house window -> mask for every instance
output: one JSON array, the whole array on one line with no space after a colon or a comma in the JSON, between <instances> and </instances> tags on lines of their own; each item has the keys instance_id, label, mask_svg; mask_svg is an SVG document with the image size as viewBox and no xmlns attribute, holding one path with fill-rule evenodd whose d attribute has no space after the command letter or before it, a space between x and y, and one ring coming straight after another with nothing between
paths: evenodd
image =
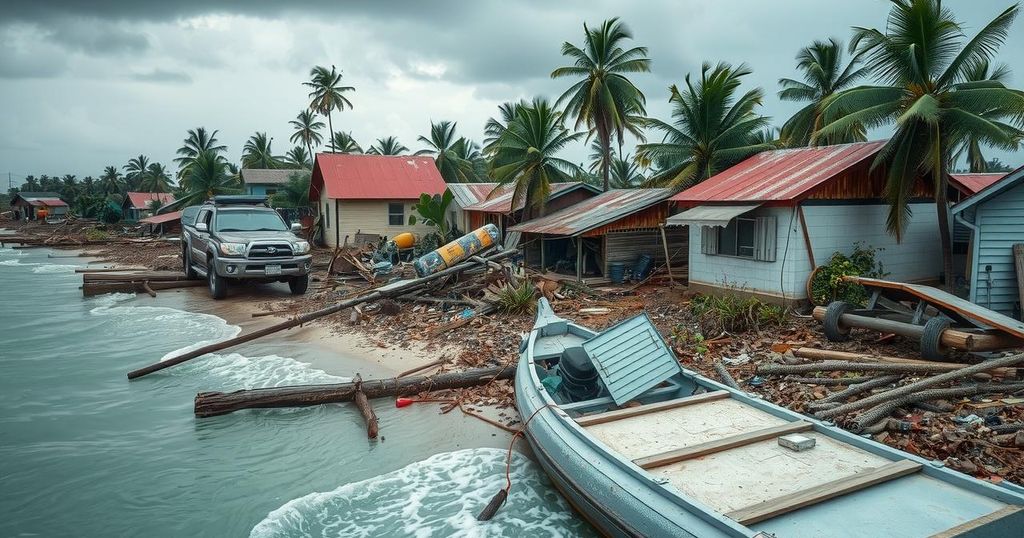
<instances>
[{"instance_id":1,"label":"house window","mask_svg":"<svg viewBox=\"0 0 1024 538\"><path fill-rule=\"evenodd\" d=\"M732 219L725 227L702 227L701 250L704 254L736 257L769 262L775 261L777 236L776 223L776 217L739 217Z\"/></svg>"},{"instance_id":2,"label":"house window","mask_svg":"<svg viewBox=\"0 0 1024 538\"><path fill-rule=\"evenodd\" d=\"M388 223L392 226L402 226L405 222L405 209L403 203L388 203Z\"/></svg>"}]
</instances>

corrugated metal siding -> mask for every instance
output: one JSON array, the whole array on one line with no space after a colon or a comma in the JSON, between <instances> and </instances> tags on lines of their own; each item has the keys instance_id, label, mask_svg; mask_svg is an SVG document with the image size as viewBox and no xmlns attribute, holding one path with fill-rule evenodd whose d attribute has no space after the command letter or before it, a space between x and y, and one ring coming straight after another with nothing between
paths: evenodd
<instances>
[{"instance_id":1,"label":"corrugated metal siding","mask_svg":"<svg viewBox=\"0 0 1024 538\"><path fill-rule=\"evenodd\" d=\"M616 325L584 343L583 347L594 363L602 380L616 404L622 405L680 371L680 366L645 313Z\"/></svg>"},{"instance_id":2,"label":"corrugated metal siding","mask_svg":"<svg viewBox=\"0 0 1024 538\"><path fill-rule=\"evenodd\" d=\"M613 189L559 211L514 226L517 231L552 235L573 236L599 229L603 231L591 235L600 235L609 231L625 229L636 229L652 227L650 219L630 222L620 226L619 222L648 208L659 204L672 194L669 189ZM663 208L663 218L667 216L667 208ZM657 226L663 221L658 221L652 225Z\"/></svg>"},{"instance_id":3,"label":"corrugated metal siding","mask_svg":"<svg viewBox=\"0 0 1024 538\"><path fill-rule=\"evenodd\" d=\"M1013 316L1015 305L1020 301L1012 252L1012 245L1024 242L1024 183L994 197L978 207L976 221L980 229L980 237L978 242L977 265L972 272L975 289L973 295L976 303L1008 316ZM992 283L991 296L988 295L986 265L992 265Z\"/></svg>"},{"instance_id":4,"label":"corrugated metal siding","mask_svg":"<svg viewBox=\"0 0 1024 538\"><path fill-rule=\"evenodd\" d=\"M656 229L625 232L614 232L607 234L605 246L605 262L604 275L608 275L608 264L617 262L625 263L627 267L631 266L641 254L647 254L653 258L655 267L661 266L665 262L664 248L660 230ZM667 243L673 269L677 271L687 265L688 257L689 232L687 227L681 226L665 228Z\"/></svg>"},{"instance_id":5,"label":"corrugated metal siding","mask_svg":"<svg viewBox=\"0 0 1024 538\"><path fill-rule=\"evenodd\" d=\"M669 215L668 202L662 202L655 206L627 216L606 225L594 229L582 234L585 237L595 237L618 231L638 230L656 227L665 222Z\"/></svg>"},{"instance_id":6,"label":"corrugated metal siding","mask_svg":"<svg viewBox=\"0 0 1024 538\"><path fill-rule=\"evenodd\" d=\"M886 180L884 168L879 167L872 171L871 167L872 159L857 164L835 175L833 179L823 183L811 191L805 198L810 199L843 200L860 199L878 199L884 196ZM915 198L932 198L932 191L925 181L918 179L911 196Z\"/></svg>"}]
</instances>

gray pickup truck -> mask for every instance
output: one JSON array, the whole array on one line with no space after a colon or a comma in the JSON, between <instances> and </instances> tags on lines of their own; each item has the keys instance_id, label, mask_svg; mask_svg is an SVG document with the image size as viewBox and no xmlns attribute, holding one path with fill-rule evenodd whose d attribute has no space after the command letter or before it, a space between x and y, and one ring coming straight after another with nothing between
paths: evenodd
<instances>
[{"instance_id":1,"label":"gray pickup truck","mask_svg":"<svg viewBox=\"0 0 1024 538\"><path fill-rule=\"evenodd\" d=\"M288 226L279 214L267 205L265 197L243 196L214 196L211 200L201 205L186 207L182 214L182 256L185 273L191 278L205 277L208 281L210 294L215 299L225 298L229 280L249 280L265 282L287 282L293 295L306 293L312 261L309 243L295 235L298 225Z\"/></svg>"}]
</instances>

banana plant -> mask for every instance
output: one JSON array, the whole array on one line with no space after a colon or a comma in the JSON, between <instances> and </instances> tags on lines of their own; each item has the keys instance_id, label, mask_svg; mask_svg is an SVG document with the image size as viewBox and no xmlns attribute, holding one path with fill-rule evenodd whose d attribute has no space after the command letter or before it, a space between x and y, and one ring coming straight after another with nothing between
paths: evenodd
<instances>
[{"instance_id":1,"label":"banana plant","mask_svg":"<svg viewBox=\"0 0 1024 538\"><path fill-rule=\"evenodd\" d=\"M448 239L451 232L452 223L449 222L447 218L448 209L453 200L453 196L450 190L446 189L443 195L437 195L421 194L419 202L412 207L419 216L414 214L409 216L409 225L412 226L419 222L436 228L439 235L444 239Z\"/></svg>"}]
</instances>

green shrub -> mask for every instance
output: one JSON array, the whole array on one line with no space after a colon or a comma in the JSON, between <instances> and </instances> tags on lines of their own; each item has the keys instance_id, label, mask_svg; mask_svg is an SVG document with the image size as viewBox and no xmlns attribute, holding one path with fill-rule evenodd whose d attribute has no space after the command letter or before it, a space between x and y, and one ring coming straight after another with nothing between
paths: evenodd
<instances>
[{"instance_id":1,"label":"green shrub","mask_svg":"<svg viewBox=\"0 0 1024 538\"><path fill-rule=\"evenodd\" d=\"M810 282L811 300L815 305L826 305L833 301L839 300L858 305L864 305L868 298L867 292L861 285L844 281L843 276L861 276L873 278L880 278L887 275L881 263L876 260L877 249L856 242L853 251L849 257L840 252L835 252L826 264L819 267Z\"/></svg>"},{"instance_id":2,"label":"green shrub","mask_svg":"<svg viewBox=\"0 0 1024 538\"><path fill-rule=\"evenodd\" d=\"M536 304L535 297L535 288L532 282L524 278L518 286L507 282L496 294L498 311L509 314L524 314L533 312Z\"/></svg>"},{"instance_id":3,"label":"green shrub","mask_svg":"<svg viewBox=\"0 0 1024 538\"><path fill-rule=\"evenodd\" d=\"M690 301L690 310L702 334L715 335L725 332L740 333L781 325L786 319L787 311L784 307L765 303L754 297L741 293L741 290L731 290L720 294L710 295L698 295Z\"/></svg>"},{"instance_id":4,"label":"green shrub","mask_svg":"<svg viewBox=\"0 0 1024 538\"><path fill-rule=\"evenodd\" d=\"M110 234L105 230L96 227L87 229L84 234L87 241L94 241L105 240L110 238Z\"/></svg>"}]
</instances>

